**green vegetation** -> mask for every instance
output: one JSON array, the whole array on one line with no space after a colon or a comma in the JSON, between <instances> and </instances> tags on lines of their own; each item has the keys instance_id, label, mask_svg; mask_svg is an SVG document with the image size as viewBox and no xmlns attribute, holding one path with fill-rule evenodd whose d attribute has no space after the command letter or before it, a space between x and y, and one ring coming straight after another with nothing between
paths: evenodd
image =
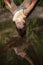
<instances>
[{"instance_id":1,"label":"green vegetation","mask_svg":"<svg viewBox=\"0 0 43 65\"><path fill-rule=\"evenodd\" d=\"M23 2L23 0L14 0L14 1L17 5L22 3L20 2ZM0 7L4 7L4 3L3 0L0 0ZM39 4L37 5L43 6L43 0L39 0Z\"/></svg>"},{"instance_id":2,"label":"green vegetation","mask_svg":"<svg viewBox=\"0 0 43 65\"><path fill-rule=\"evenodd\" d=\"M28 27L27 32L28 30L27 34L28 33L27 37L30 42L31 45L32 43L32 47L33 46L36 53L39 59L41 65L43 65L43 61L42 63L43 57L43 49L42 51L43 47L43 20L39 19L33 19L29 21L30 23L29 22Z\"/></svg>"},{"instance_id":3,"label":"green vegetation","mask_svg":"<svg viewBox=\"0 0 43 65\"><path fill-rule=\"evenodd\" d=\"M43 0L39 0L39 5L42 6L43 6Z\"/></svg>"},{"instance_id":4,"label":"green vegetation","mask_svg":"<svg viewBox=\"0 0 43 65\"><path fill-rule=\"evenodd\" d=\"M30 41L30 43L33 47L35 52L38 57L40 64L43 65L43 61L42 63L43 57L43 49L42 51L43 47L43 20L39 19L29 19L31 20L26 20L28 21L27 24L27 39L29 43ZM16 35L18 35L17 30L16 32L15 24L11 22L9 22L5 23L7 22L2 23L4 22L0 23L0 46L3 47L9 40L10 39ZM20 62L20 65L24 64L22 65L28 65L28 62L20 57L16 55L12 49L11 47L10 50L9 48L7 52L6 50L6 53L1 51L1 49L0 52L1 52L2 60L0 60L4 63L6 64L4 65L8 64L9 65L15 64L13 65L18 65ZM31 57L33 57L35 56L31 54L34 54L34 52L30 53L32 52L28 53L33 56ZM6 62L5 63L5 61L6 61ZM26 63L25 64L25 62L26 62Z\"/></svg>"},{"instance_id":5,"label":"green vegetation","mask_svg":"<svg viewBox=\"0 0 43 65\"><path fill-rule=\"evenodd\" d=\"M12 22L8 22L10 21L6 22L0 22L0 65L30 65L24 58L20 58L22 57L16 55L12 48L9 49L5 52L2 51L2 47L13 37L18 36L18 32L17 31L14 23ZM31 19L29 20L28 18L27 22L28 20L27 25L27 35L26 33L27 37L28 43L30 43L34 49L35 52L39 60L40 65L43 65L43 19ZM35 60L37 58L33 56L35 55L33 51L32 53L29 49L29 54L27 55L32 55L30 56L34 57ZM0 0L0 7L3 7L4 5L3 0ZM22 0L21 1L19 0L20 1L17 0L13 2L17 3L16 4L20 4ZM41 5L43 5L43 0L40 0L39 5L43 6ZM19 2L20 3L18 3L18 2ZM28 53L28 52L27 51L27 53Z\"/></svg>"},{"instance_id":6,"label":"green vegetation","mask_svg":"<svg viewBox=\"0 0 43 65\"><path fill-rule=\"evenodd\" d=\"M23 0L14 0L14 1L17 5L21 4L22 1L23 3Z\"/></svg>"}]
</instances>

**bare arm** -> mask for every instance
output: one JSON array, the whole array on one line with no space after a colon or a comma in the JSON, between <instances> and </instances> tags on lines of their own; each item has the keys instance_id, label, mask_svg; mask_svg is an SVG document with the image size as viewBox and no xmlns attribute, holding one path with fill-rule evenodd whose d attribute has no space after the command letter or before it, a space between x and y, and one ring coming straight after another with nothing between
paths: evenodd
<instances>
[{"instance_id":1,"label":"bare arm","mask_svg":"<svg viewBox=\"0 0 43 65\"><path fill-rule=\"evenodd\" d=\"M33 0L24 0L23 3L22 2L20 6L22 6L22 5L26 7L27 8L30 4L32 1Z\"/></svg>"},{"instance_id":2,"label":"bare arm","mask_svg":"<svg viewBox=\"0 0 43 65\"><path fill-rule=\"evenodd\" d=\"M37 0L35 0L24 10L24 14L27 16L34 7L37 2Z\"/></svg>"},{"instance_id":3,"label":"bare arm","mask_svg":"<svg viewBox=\"0 0 43 65\"><path fill-rule=\"evenodd\" d=\"M10 3L9 4L9 0L5 0L4 1L5 3L8 7L12 14L13 14L13 10L18 7L16 5L13 1L14 0L10 0L12 2Z\"/></svg>"},{"instance_id":4,"label":"bare arm","mask_svg":"<svg viewBox=\"0 0 43 65\"><path fill-rule=\"evenodd\" d=\"M10 8L11 8L11 4L7 1L9 0L4 0L5 4Z\"/></svg>"}]
</instances>

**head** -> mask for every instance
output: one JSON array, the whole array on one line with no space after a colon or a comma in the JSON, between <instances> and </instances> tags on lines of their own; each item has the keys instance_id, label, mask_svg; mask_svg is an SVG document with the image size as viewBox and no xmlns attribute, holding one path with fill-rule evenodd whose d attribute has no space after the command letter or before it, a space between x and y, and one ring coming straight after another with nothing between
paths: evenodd
<instances>
[{"instance_id":1,"label":"head","mask_svg":"<svg viewBox=\"0 0 43 65\"><path fill-rule=\"evenodd\" d=\"M18 14L16 13L13 18L14 23L15 21L16 27L18 32L21 37L24 37L26 33L26 24L24 19L22 15L21 14L19 15L20 14L16 15Z\"/></svg>"},{"instance_id":2,"label":"head","mask_svg":"<svg viewBox=\"0 0 43 65\"><path fill-rule=\"evenodd\" d=\"M26 23L24 23L24 27L22 28L18 28L16 27L17 30L19 35L22 37L24 37L26 34Z\"/></svg>"}]
</instances>

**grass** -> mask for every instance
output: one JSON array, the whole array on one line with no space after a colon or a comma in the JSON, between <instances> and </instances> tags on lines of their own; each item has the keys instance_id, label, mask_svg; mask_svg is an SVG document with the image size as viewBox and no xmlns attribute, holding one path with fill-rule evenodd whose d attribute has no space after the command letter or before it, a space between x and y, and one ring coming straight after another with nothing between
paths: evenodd
<instances>
[{"instance_id":1,"label":"grass","mask_svg":"<svg viewBox=\"0 0 43 65\"><path fill-rule=\"evenodd\" d=\"M26 24L28 25L27 28L27 39L29 44L29 41L32 46L33 46L34 50L34 51L32 53L31 50L28 54L29 56L29 54L33 57L35 58L34 59L35 61L36 57L33 56L35 55L34 52L35 50L36 55L37 54L39 61L40 65L43 65L43 27L42 29L43 25L43 20L39 19L31 19L27 21L30 21ZM7 52L4 52L0 49L0 65L30 65L25 59L20 57L19 55L18 57L12 49L11 47L10 50L9 48ZM14 37L15 35L19 35L18 34L16 30L15 24L11 22L3 22L5 23L1 22L0 25L0 48L3 47L6 43L7 42L11 39L10 38ZM24 0L14 0L14 1L17 5L20 4L22 4L20 3ZM0 0L0 7L2 7L3 9L4 3L1 1L3 0ZM39 5L43 5L43 1L41 0L40 0Z\"/></svg>"},{"instance_id":2,"label":"grass","mask_svg":"<svg viewBox=\"0 0 43 65\"><path fill-rule=\"evenodd\" d=\"M43 47L43 28L40 27L43 27L43 20L37 19L32 19L27 21L29 21L27 24L27 35L28 43L30 40L30 44L33 46L34 50L38 57L41 65L43 64L42 60L43 58L43 49L42 51ZM18 35L17 30L16 32L15 24L11 22L9 22L5 23L7 22L2 23L4 22L0 23L0 46L3 46L7 43L5 42L9 42L7 41L11 39L9 38L15 37L13 36ZM3 62L5 62L5 65L7 64L10 65L15 64L16 65L20 64L20 65L24 64L22 65L28 65L28 62L25 60L24 60L21 58L15 55L15 54L11 48L10 50L9 50L5 53L2 52L3 57L2 58ZM5 61L6 59L6 63ZM32 53L31 52L31 54L32 54ZM33 52L33 54L34 54L34 53ZM4 56L4 54L5 54L5 55ZM11 54L11 55L10 56L10 54ZM15 61L15 62L14 63L14 61Z\"/></svg>"}]
</instances>

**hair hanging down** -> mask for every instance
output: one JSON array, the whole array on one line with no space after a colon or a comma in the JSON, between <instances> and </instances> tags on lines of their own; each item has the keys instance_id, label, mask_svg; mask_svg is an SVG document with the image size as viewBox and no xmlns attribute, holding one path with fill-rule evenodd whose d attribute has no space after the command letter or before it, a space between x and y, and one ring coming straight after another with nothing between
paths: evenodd
<instances>
[{"instance_id":1,"label":"hair hanging down","mask_svg":"<svg viewBox=\"0 0 43 65\"><path fill-rule=\"evenodd\" d=\"M21 29L20 29L16 27L19 35L22 37L26 36L26 23L25 23L23 28Z\"/></svg>"},{"instance_id":2,"label":"hair hanging down","mask_svg":"<svg viewBox=\"0 0 43 65\"><path fill-rule=\"evenodd\" d=\"M30 13L36 4L38 0L23 0L23 2L18 6L15 4L13 0L4 0L5 4L9 7L8 8L13 15L14 19L13 21L15 22L17 30L20 36L23 37L26 35L26 23L24 24L24 28L22 25L24 21L25 22L25 18L26 19L28 14L30 14ZM16 24L19 22L21 25L20 26ZM14 11L17 10L17 12L15 14ZM18 27L21 27L19 26L23 27L22 29ZM25 7L25 9L23 8L20 7ZM20 10L17 9L21 8L20 9ZM15 0L15 1L16 1L17 0ZM10 2L11 2L11 3L10 4ZM19 11L19 12L18 13L18 11ZM21 19L21 20L20 21L20 19ZM22 19L23 19L23 20L22 21ZM21 22L22 22L22 23L21 24Z\"/></svg>"}]
</instances>

